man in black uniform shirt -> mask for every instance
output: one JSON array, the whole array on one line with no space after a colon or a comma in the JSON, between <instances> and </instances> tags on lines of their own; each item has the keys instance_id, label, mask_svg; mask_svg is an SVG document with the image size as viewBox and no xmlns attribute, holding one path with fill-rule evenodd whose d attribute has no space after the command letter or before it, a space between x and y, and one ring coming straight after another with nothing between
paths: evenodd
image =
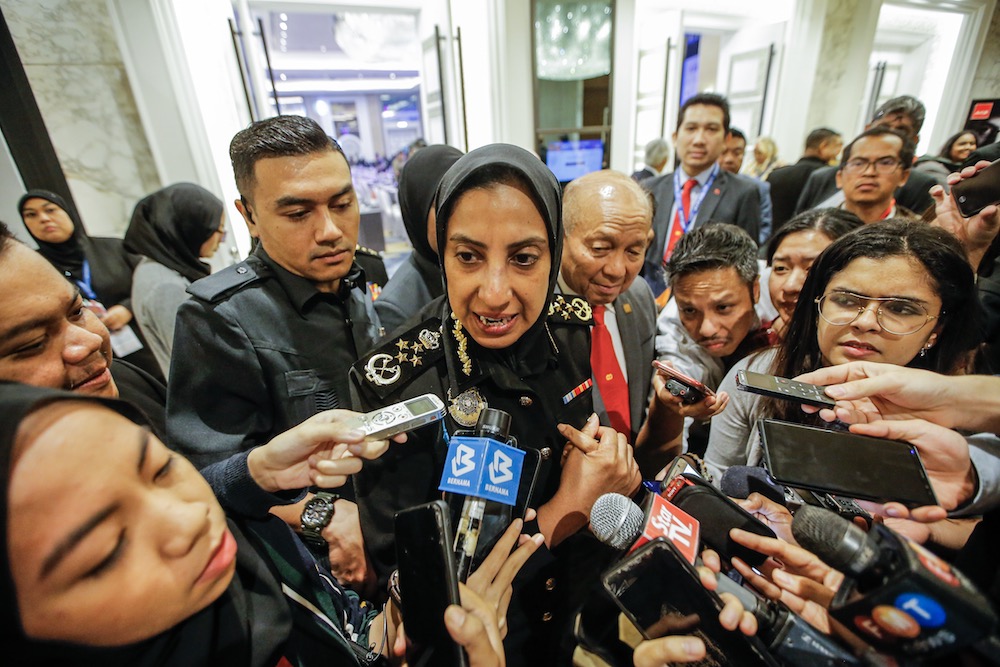
<instances>
[{"instance_id":1,"label":"man in black uniform shirt","mask_svg":"<svg viewBox=\"0 0 1000 667\"><path fill-rule=\"evenodd\" d=\"M229 149L240 197L236 204L257 244L248 259L192 284L188 291L194 296L178 309L167 405L169 443L201 467L264 443L322 410L350 406L347 373L352 363L378 339L378 322L362 271L353 263L361 215L348 164L338 145L312 120L295 116L280 116L251 124L235 136ZM343 543L330 546L333 569L343 583L357 585L366 572L354 504L340 499L322 537ZM296 527L301 506L291 506L280 516Z\"/></svg>"}]
</instances>

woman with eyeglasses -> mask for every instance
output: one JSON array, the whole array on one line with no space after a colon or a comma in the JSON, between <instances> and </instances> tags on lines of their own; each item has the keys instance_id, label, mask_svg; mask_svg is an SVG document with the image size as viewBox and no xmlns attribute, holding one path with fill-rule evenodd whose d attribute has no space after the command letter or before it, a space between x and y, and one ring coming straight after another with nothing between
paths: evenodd
<instances>
[{"instance_id":1,"label":"woman with eyeglasses","mask_svg":"<svg viewBox=\"0 0 1000 667\"><path fill-rule=\"evenodd\" d=\"M737 390L735 376L741 369L789 378L824 367L860 360L923 368L950 375L962 372L971 350L980 342L979 312L973 274L958 240L949 232L920 223L889 221L866 226L843 236L822 251L808 274L780 345L743 359L734 366L718 388L731 396L727 410L714 418L705 460L717 484L725 470L734 465L758 465L763 454L755 426L760 417L810 423L816 418L805 414L796 402L772 400Z\"/></svg>"},{"instance_id":2,"label":"woman with eyeglasses","mask_svg":"<svg viewBox=\"0 0 1000 667\"><path fill-rule=\"evenodd\" d=\"M211 267L201 260L213 257L226 233L223 201L195 183L176 183L151 194L137 203L124 239L125 249L144 257L133 274L132 303L136 318L165 377L169 375L170 360L177 307L188 298L187 287L193 282L210 274Z\"/></svg>"}]
</instances>

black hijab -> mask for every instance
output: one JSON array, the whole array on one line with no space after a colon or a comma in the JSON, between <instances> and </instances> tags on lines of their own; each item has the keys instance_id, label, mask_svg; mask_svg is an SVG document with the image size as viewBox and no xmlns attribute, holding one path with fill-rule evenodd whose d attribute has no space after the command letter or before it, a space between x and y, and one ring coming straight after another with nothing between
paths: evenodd
<instances>
[{"instance_id":1,"label":"black hijab","mask_svg":"<svg viewBox=\"0 0 1000 667\"><path fill-rule=\"evenodd\" d=\"M431 264L437 264L437 254L431 247L427 238L427 219L431 209L439 183L446 172L463 154L458 149L445 145L432 145L419 150L405 163L400 176L398 198L402 220L416 254Z\"/></svg>"},{"instance_id":2,"label":"black hijab","mask_svg":"<svg viewBox=\"0 0 1000 667\"><path fill-rule=\"evenodd\" d=\"M0 383L0 524L0 642L6 655L32 665L157 665L183 667L194 665L249 665L270 667L278 662L281 647L291 633L291 614L278 581L237 525L230 521L229 526L238 544L236 573L227 591L209 606L163 633L145 641L118 648L92 648L57 642L38 641L27 638L21 626L9 559L7 506L12 465L12 452L18 427L27 415L46 404L62 400L92 401L111 409L139 424L146 423L142 414L125 402L90 397L54 390L9 383Z\"/></svg>"},{"instance_id":3,"label":"black hijab","mask_svg":"<svg viewBox=\"0 0 1000 667\"><path fill-rule=\"evenodd\" d=\"M210 274L210 266L200 260L200 248L218 229L224 208L223 201L200 186L190 183L179 183L171 185L145 197L135 207L124 241L126 250L146 257L178 273L193 282Z\"/></svg>"},{"instance_id":4,"label":"black hijab","mask_svg":"<svg viewBox=\"0 0 1000 667\"><path fill-rule=\"evenodd\" d=\"M66 212L73 224L73 232L70 238L61 243L51 243L40 239L33 234L27 225L24 226L38 245L38 252L42 255L61 272L74 280L83 280L83 264L90 247L90 239L77 212L67 204L63 198L53 192L41 189L34 189L29 191L18 201L18 212L23 216L24 205L28 200L37 198L45 200L58 206Z\"/></svg>"},{"instance_id":5,"label":"black hijab","mask_svg":"<svg viewBox=\"0 0 1000 667\"><path fill-rule=\"evenodd\" d=\"M544 335L548 309L558 280L563 240L560 185L554 175L538 157L519 147L507 144L491 144L472 151L459 159L444 176L437 192L436 225L439 247L444 248L449 219L457 202L466 191L493 183L506 182L505 172L513 172L527 189L545 224L548 236L551 264L545 303L538 319L521 338L506 350L487 350L478 346L472 336L468 337L472 358L496 357L499 361L522 375L534 373L546 359L537 353L548 337ZM447 293L447 278L443 257L438 258ZM441 314L444 321L451 315L446 297L444 304L447 310Z\"/></svg>"}]
</instances>

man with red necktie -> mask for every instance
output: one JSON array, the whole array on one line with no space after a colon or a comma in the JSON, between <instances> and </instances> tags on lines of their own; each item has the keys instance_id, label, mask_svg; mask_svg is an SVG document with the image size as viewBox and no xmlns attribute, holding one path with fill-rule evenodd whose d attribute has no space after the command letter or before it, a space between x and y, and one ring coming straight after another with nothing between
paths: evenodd
<instances>
[{"instance_id":1,"label":"man with red necktie","mask_svg":"<svg viewBox=\"0 0 1000 667\"><path fill-rule=\"evenodd\" d=\"M673 139L680 165L674 172L644 181L643 186L653 194L656 206L652 229L654 233L653 241L647 250L641 274L649 285L661 306L667 298L663 267L677 241L686 233L709 222L728 222L743 228L754 239L758 239L760 222L760 197L756 186L752 183L732 176L719 168L717 161L724 149L729 132L730 118L728 102L723 96L709 93L700 93L690 98L682 105Z\"/></svg>"},{"instance_id":2,"label":"man with red necktie","mask_svg":"<svg viewBox=\"0 0 1000 667\"><path fill-rule=\"evenodd\" d=\"M579 294L588 300L593 310L591 361L594 384L594 403L603 423L611 426L634 442L645 416L651 383L656 327L656 309L652 293L645 282L636 279L651 237L652 205L650 195L626 174L605 170L588 174L571 182L565 189L563 203L565 234L559 283L562 292Z\"/></svg>"}]
</instances>

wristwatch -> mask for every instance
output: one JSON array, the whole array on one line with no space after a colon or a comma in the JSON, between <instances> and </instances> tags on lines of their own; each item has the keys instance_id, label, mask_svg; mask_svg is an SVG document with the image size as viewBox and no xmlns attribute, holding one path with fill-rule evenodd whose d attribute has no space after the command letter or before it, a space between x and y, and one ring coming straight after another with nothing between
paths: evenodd
<instances>
[{"instance_id":1,"label":"wristwatch","mask_svg":"<svg viewBox=\"0 0 1000 667\"><path fill-rule=\"evenodd\" d=\"M324 491L319 491L306 503L300 518L302 537L311 543L324 546L326 542L322 535L323 530L331 521L335 512L335 502L341 497L336 494Z\"/></svg>"}]
</instances>

